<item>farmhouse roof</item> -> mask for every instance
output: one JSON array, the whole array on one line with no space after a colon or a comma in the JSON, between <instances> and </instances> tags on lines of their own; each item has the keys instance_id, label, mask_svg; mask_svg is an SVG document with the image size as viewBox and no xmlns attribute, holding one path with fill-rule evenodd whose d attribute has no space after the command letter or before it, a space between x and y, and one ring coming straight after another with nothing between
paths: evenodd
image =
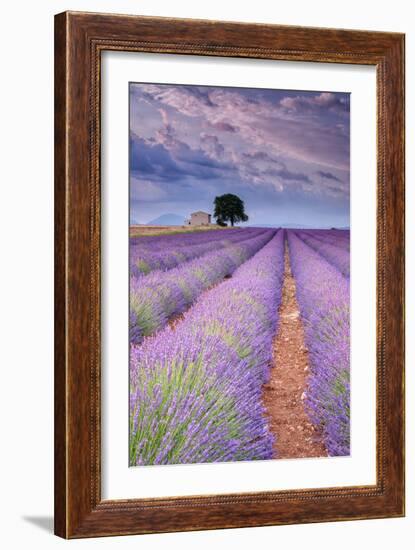
<instances>
[{"instance_id":1,"label":"farmhouse roof","mask_svg":"<svg viewBox=\"0 0 415 550\"><path fill-rule=\"evenodd\" d=\"M194 211L196 212L192 212L191 215L198 214L203 214L210 215L209 213L202 211Z\"/></svg>"}]
</instances>

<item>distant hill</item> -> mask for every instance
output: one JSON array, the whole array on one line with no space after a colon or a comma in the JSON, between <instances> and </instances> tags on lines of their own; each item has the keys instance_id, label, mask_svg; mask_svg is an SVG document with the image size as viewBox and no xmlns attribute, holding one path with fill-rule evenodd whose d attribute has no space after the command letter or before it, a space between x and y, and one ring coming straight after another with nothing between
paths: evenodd
<instances>
[{"instance_id":1,"label":"distant hill","mask_svg":"<svg viewBox=\"0 0 415 550\"><path fill-rule=\"evenodd\" d=\"M157 225L176 226L180 226L184 224L185 217L175 214L171 213L167 213L160 216L146 223L146 225Z\"/></svg>"}]
</instances>

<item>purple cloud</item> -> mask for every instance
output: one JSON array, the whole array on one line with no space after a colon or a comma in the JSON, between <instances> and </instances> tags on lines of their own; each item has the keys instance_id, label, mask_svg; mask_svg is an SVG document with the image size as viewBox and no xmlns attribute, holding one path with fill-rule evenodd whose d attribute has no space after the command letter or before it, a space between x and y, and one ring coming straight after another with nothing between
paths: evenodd
<instances>
[{"instance_id":1,"label":"purple cloud","mask_svg":"<svg viewBox=\"0 0 415 550\"><path fill-rule=\"evenodd\" d=\"M227 122L223 121L217 121L219 122L210 123L211 127L224 132L228 132L235 133L239 131L239 129L235 126Z\"/></svg>"},{"instance_id":2,"label":"purple cloud","mask_svg":"<svg viewBox=\"0 0 415 550\"><path fill-rule=\"evenodd\" d=\"M280 104L285 110L305 113L326 110L335 111L339 113L349 113L349 102L347 98L343 96L339 97L338 94L327 92L323 92L315 96L310 97L306 96L286 97L280 100Z\"/></svg>"},{"instance_id":3,"label":"purple cloud","mask_svg":"<svg viewBox=\"0 0 415 550\"><path fill-rule=\"evenodd\" d=\"M229 192L236 188L240 194L256 193L251 198L252 203L265 200L263 211L276 194L285 201L294 196L297 205L300 200L336 201L337 207L348 213L350 156L349 95L341 93L292 91L151 84L132 84L130 106L131 174L137 186L142 185L142 191L156 200L167 186L184 190L183 201L191 195L197 197L209 186L209 193L220 194L225 189Z\"/></svg>"},{"instance_id":4,"label":"purple cloud","mask_svg":"<svg viewBox=\"0 0 415 550\"><path fill-rule=\"evenodd\" d=\"M316 174L325 179L339 182L342 182L342 180L330 172L320 171L320 170L316 172Z\"/></svg>"},{"instance_id":5,"label":"purple cloud","mask_svg":"<svg viewBox=\"0 0 415 550\"><path fill-rule=\"evenodd\" d=\"M225 148L220 142L217 136L203 133L200 136L201 147L204 152L211 158L218 160L223 159L225 152Z\"/></svg>"}]
</instances>

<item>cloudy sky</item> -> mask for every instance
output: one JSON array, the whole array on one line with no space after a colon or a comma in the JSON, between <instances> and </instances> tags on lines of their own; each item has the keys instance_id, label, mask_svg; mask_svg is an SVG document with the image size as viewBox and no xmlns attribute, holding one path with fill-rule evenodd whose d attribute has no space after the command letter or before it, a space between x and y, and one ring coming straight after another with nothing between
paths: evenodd
<instances>
[{"instance_id":1,"label":"cloudy sky","mask_svg":"<svg viewBox=\"0 0 415 550\"><path fill-rule=\"evenodd\" d=\"M249 219L248 225L304 225L312 227L349 226L349 179L350 95L345 93L313 92L222 87L130 83L130 206L132 223L146 223L163 214L174 214L185 217L197 209L213 213L213 197L225 193L235 193L243 199Z\"/></svg>"}]
</instances>

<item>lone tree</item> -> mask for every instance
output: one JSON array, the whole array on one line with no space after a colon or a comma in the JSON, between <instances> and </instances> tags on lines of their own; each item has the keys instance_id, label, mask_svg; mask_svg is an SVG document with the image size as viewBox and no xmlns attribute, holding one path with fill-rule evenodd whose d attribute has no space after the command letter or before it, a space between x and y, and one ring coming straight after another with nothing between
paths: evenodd
<instances>
[{"instance_id":1,"label":"lone tree","mask_svg":"<svg viewBox=\"0 0 415 550\"><path fill-rule=\"evenodd\" d=\"M214 213L214 217L216 218L219 225L224 225L228 220L233 227L235 222L245 222L249 220L244 210L244 202L237 196L233 194L226 194L215 197L214 204L215 208Z\"/></svg>"}]
</instances>

